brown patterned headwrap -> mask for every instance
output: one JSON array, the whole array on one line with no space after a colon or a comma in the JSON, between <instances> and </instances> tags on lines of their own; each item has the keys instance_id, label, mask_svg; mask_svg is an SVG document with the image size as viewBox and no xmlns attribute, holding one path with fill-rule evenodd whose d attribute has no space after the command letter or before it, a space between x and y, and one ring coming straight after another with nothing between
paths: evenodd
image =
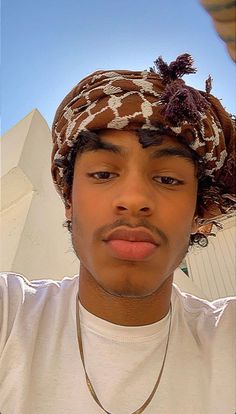
<instances>
[{"instance_id":1,"label":"brown patterned headwrap","mask_svg":"<svg viewBox=\"0 0 236 414\"><path fill-rule=\"evenodd\" d=\"M177 137L183 137L191 148L203 159L205 166L205 175L210 177L212 182L205 197L205 209L214 211L216 215L230 211L235 200L235 186L234 173L235 127L234 123L217 98L210 94L211 86L211 77L206 82L206 92L197 90L189 86L181 79L183 75L196 72L192 65L193 61L191 55L183 54L168 65L160 56L155 62L155 67L143 72L122 70L96 71L78 83L64 99L57 110L52 127L53 148L52 153L52 175L54 183L58 192L67 207L68 191L68 186L65 182L64 175L72 147L79 141L81 131L96 131L104 129L130 130L145 129L170 132Z\"/></svg>"}]
</instances>

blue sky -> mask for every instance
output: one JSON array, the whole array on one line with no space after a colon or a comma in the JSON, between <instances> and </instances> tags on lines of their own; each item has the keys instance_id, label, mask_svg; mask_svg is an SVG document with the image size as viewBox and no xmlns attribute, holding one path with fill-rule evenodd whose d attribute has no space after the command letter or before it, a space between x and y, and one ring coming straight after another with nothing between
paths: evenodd
<instances>
[{"instance_id":1,"label":"blue sky","mask_svg":"<svg viewBox=\"0 0 236 414\"><path fill-rule=\"evenodd\" d=\"M139 0L46 0L35 1L29 0L3 0L2 13L2 133L4 133L36 107L48 123L50 128L57 107L63 98L80 79L97 69L124 69L139 70L148 69L160 54L168 63L179 55L186 52L192 55L198 70L197 74L186 77L187 83L204 90L206 79L210 73L213 78L213 94L222 100L223 105L231 114L236 112L234 103L236 92L235 65L228 54L225 45L214 30L211 19L197 0L176 1L156 0L143 1Z\"/></svg>"}]
</instances>

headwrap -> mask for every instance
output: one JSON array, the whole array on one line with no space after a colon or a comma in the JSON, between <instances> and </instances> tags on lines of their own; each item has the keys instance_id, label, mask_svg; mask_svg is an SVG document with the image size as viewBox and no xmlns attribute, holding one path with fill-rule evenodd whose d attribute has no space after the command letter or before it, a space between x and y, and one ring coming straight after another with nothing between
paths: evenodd
<instances>
[{"instance_id":1,"label":"headwrap","mask_svg":"<svg viewBox=\"0 0 236 414\"><path fill-rule=\"evenodd\" d=\"M206 10L210 15L212 19L214 26L220 37L226 44L229 53L232 59L236 62L236 4L235 0L200 0L200 2Z\"/></svg>"},{"instance_id":2,"label":"headwrap","mask_svg":"<svg viewBox=\"0 0 236 414\"><path fill-rule=\"evenodd\" d=\"M64 179L72 148L80 139L81 131L97 131L106 129L129 130L146 129L150 130L171 132L176 138L183 137L189 146L203 159L205 166L205 175L211 178L212 184L204 196L205 209L223 213L230 210L235 199L234 160L235 126L230 116L224 109L218 99L210 94L211 86L211 76L206 82L206 92L197 90L189 86L181 79L183 75L196 72L192 57L185 53L168 65L160 56L155 62L155 67L141 72L124 70L96 71L79 82L64 99L57 110L52 127L53 148L52 153L52 175L54 183L58 192L67 207L68 187Z\"/></svg>"}]
</instances>

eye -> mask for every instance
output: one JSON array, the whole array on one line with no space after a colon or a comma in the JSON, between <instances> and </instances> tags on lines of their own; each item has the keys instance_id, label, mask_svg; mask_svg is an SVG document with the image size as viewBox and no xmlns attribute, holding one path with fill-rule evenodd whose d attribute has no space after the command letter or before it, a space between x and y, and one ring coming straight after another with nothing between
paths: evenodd
<instances>
[{"instance_id":1,"label":"eye","mask_svg":"<svg viewBox=\"0 0 236 414\"><path fill-rule=\"evenodd\" d=\"M157 179L155 180L162 184L168 185L172 185L172 186L176 185L180 185L184 184L184 181L176 179L172 177L166 176L158 176L154 178Z\"/></svg>"},{"instance_id":2,"label":"eye","mask_svg":"<svg viewBox=\"0 0 236 414\"><path fill-rule=\"evenodd\" d=\"M87 174L88 176L96 179L97 180L107 180L111 178L110 175L118 175L107 171L98 171L100 172L89 173Z\"/></svg>"}]
</instances>

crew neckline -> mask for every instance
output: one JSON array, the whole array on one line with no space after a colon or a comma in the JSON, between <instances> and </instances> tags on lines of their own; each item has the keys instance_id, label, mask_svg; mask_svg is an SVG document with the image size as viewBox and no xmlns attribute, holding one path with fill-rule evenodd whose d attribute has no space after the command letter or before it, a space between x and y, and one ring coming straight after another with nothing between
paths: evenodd
<instances>
[{"instance_id":1,"label":"crew neckline","mask_svg":"<svg viewBox=\"0 0 236 414\"><path fill-rule=\"evenodd\" d=\"M118 325L98 317L93 314L86 309L81 303L78 299L78 292L76 298L75 310L76 320L77 324L78 311L79 309L80 324L82 331L84 330L92 332L100 336L122 342L140 342L149 341L158 337L161 339L167 332L169 328L170 308L166 316L159 321L148 325L138 326L128 326ZM172 289L171 301L172 309L172 320L173 322L175 296L174 293L174 289Z\"/></svg>"},{"instance_id":2,"label":"crew neckline","mask_svg":"<svg viewBox=\"0 0 236 414\"><path fill-rule=\"evenodd\" d=\"M125 342L152 340L159 336L161 339L167 333L169 326L169 319L170 309L166 316L159 321L149 325L139 326L126 326L118 325L98 317L90 312L78 301L79 283L79 274L78 274L72 278L75 285L73 299L71 302L71 310L77 334L77 321L78 303L79 305L79 311L81 330L89 330L94 333L101 336ZM178 288L173 282L171 296L172 312L172 328L175 312L176 302L178 294Z\"/></svg>"}]
</instances>

